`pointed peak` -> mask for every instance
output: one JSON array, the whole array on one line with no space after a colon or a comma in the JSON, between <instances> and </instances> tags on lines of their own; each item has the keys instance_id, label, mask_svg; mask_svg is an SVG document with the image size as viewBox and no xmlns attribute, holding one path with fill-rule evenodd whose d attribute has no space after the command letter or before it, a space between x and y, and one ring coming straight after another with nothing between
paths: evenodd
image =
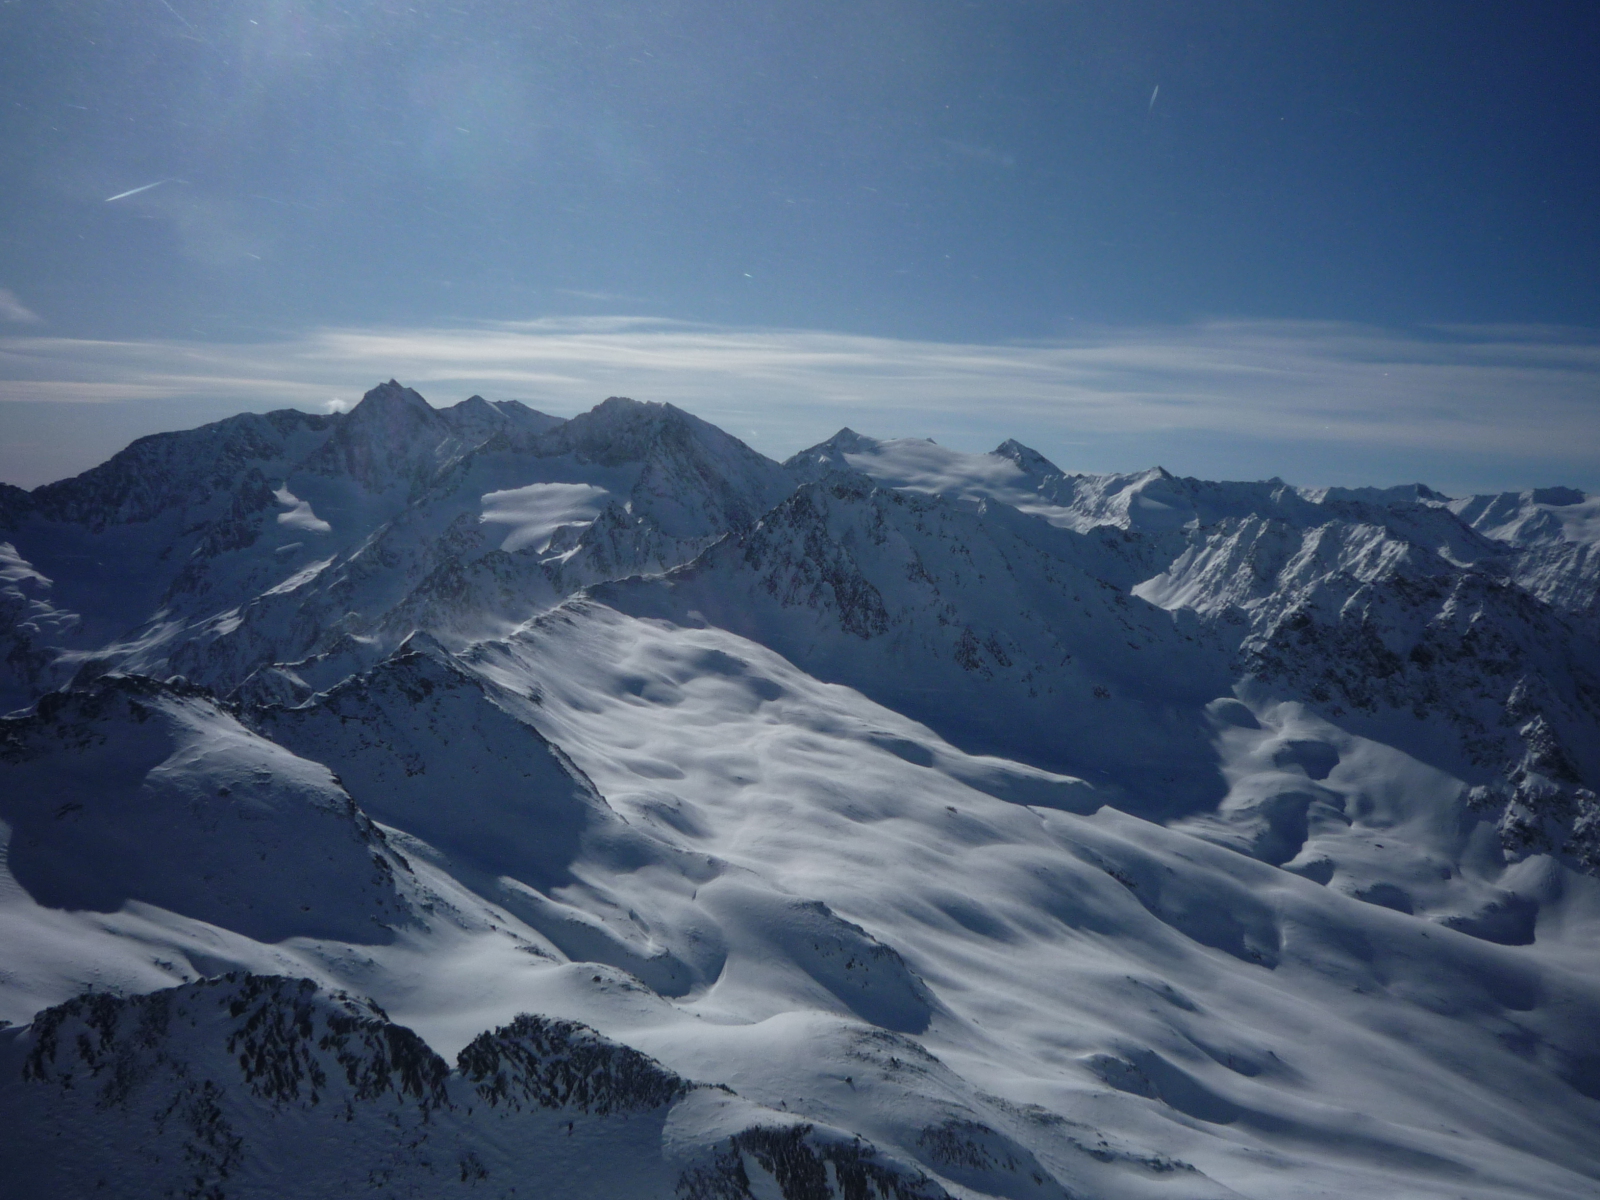
<instances>
[{"instance_id":1,"label":"pointed peak","mask_svg":"<svg viewBox=\"0 0 1600 1200\"><path fill-rule=\"evenodd\" d=\"M1005 458L1014 462L1024 471L1033 475L1065 475L1063 471L1037 451L1021 443L1015 439L1008 439L990 453L994 456Z\"/></svg>"},{"instance_id":2,"label":"pointed peak","mask_svg":"<svg viewBox=\"0 0 1600 1200\"><path fill-rule=\"evenodd\" d=\"M818 478L829 470L849 469L845 459L845 455L877 452L882 444L876 439L856 432L848 427L844 427L826 440L794 454L783 465L787 471L804 479Z\"/></svg>"},{"instance_id":3,"label":"pointed peak","mask_svg":"<svg viewBox=\"0 0 1600 1200\"><path fill-rule=\"evenodd\" d=\"M456 404L439 409L437 414L460 432L472 435L484 435L507 427L511 422L507 414L478 395L474 395Z\"/></svg>"},{"instance_id":4,"label":"pointed peak","mask_svg":"<svg viewBox=\"0 0 1600 1200\"><path fill-rule=\"evenodd\" d=\"M435 411L418 392L401 384L396 380L392 379L369 390L351 412L352 417L361 414L367 415L408 410L433 415Z\"/></svg>"},{"instance_id":5,"label":"pointed peak","mask_svg":"<svg viewBox=\"0 0 1600 1200\"><path fill-rule=\"evenodd\" d=\"M1123 486L1133 488L1140 488L1155 483L1173 480L1177 478L1160 465L1157 465L1119 478L1125 481Z\"/></svg>"},{"instance_id":6,"label":"pointed peak","mask_svg":"<svg viewBox=\"0 0 1600 1200\"><path fill-rule=\"evenodd\" d=\"M800 453L804 455L859 453L876 451L882 444L879 439L861 434L846 426L842 428L826 440Z\"/></svg>"}]
</instances>

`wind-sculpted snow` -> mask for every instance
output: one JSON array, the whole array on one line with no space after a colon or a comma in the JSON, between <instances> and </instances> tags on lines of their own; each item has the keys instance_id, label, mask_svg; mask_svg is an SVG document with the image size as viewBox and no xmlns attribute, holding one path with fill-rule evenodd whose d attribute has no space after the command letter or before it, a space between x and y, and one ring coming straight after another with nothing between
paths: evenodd
<instances>
[{"instance_id":1,"label":"wind-sculpted snow","mask_svg":"<svg viewBox=\"0 0 1600 1200\"><path fill-rule=\"evenodd\" d=\"M492 1194L1035 1200L1391 1195L1426 1200L1600 1196L1600 1029L1596 594L1589 498L1566 489L1451 501L1424 487L1333 489L1066 472L1015 441L982 456L844 432L781 467L677 409L614 398L570 422L477 398L440 410L393 382L345 416L248 418L149 444L43 494L0 489L0 604L13 717L0 721L0 1016L33 1025L0 1033L0 1157L28 1163L20 1196L88 1194L100 1180L138 1195Z\"/></svg>"},{"instance_id":2,"label":"wind-sculpted snow","mask_svg":"<svg viewBox=\"0 0 1600 1200\"><path fill-rule=\"evenodd\" d=\"M492 950L502 932L398 931L415 950L322 955L323 970L346 971L434 1045L471 1045L458 1012L483 1013L484 965L497 974L498 1046L523 1011L548 1014L528 1027L555 1046L547 1021L580 1021L646 1053L677 1077L728 1081L745 1099L694 1090L661 1119L600 1127L579 1111L488 1104L474 1092L423 1118L392 1095L334 1126L299 1195L383 1169L386 1183L557 1180L577 1194L607 1194L579 1168L601 1154L613 1194L730 1195L817 1195L816 1180L872 1179L880 1193L933 1197L957 1185L995 1196L1277 1195L1286 1177L1335 1194L1383 1190L1399 1175L1416 1196L1586 1195L1600 1168L1586 1147L1599 1108L1589 1032L1600 1013L1592 983L1564 968L1565 942L1509 949L1336 892L1194 838L1106 810L1094 818L1023 807L966 786L960 776L1003 766L970 760L930 732L841 687L818 683L764 648L714 628L683 629L582 605L557 612L511 642L456 660L503 697L539 684L542 702L525 711L628 821L674 851L630 871L604 851L576 865L609 887L603 911L638 919L674 949L716 943L722 965L673 1003L613 968ZM1252 752L1276 769L1320 773L1322 786L1374 788L1395 770L1355 744L1318 754L1305 724L1271 735L1283 715L1230 702L1229 727L1268 739ZM282 1181L288 1154L254 1133L288 1128L203 1087L235 1078L190 1068L186 1107L161 1106L241 1141L231 1180ZM450 746L424 734L434 707L419 678L456 678L429 650L397 658L392 676L419 694L419 724L366 727L381 706L343 709L350 723L446 770ZM572 1053L530 1047L501 1054L507 1081L533 1079L534 1095L562 1096ZM587 1094L608 1094L640 1061L557 1026L603 1068ZM46 1110L52 1128L119 1129L120 1109ZM507 914L490 920L530 946L551 945ZM162 1144L141 1115L124 1145ZM249 1147L260 1144L278 1173L251 1174ZM369 694L400 690L379 672L360 686ZM491 1133L450 1140L461 1119ZM1583 911L1580 887L1566 895L1568 919ZM321 1091L317 1112L349 1112ZM1403 833L1378 812L1379 839Z\"/></svg>"},{"instance_id":3,"label":"wind-sculpted snow","mask_svg":"<svg viewBox=\"0 0 1600 1200\"><path fill-rule=\"evenodd\" d=\"M1056 529L998 505L966 511L946 500L876 487L861 475L836 474L801 488L748 533L720 544L693 565L663 579L597 587L592 594L623 609L691 624L706 620L770 645L816 676L850 684L892 707L926 721L955 743L1137 791L1144 812L1181 811L1216 799L1214 781L1203 772L1211 756L1199 709L1227 685L1226 657L1196 623L1131 597L1103 577L1123 566L1116 542ZM1173 770L1187 759L1200 770Z\"/></svg>"},{"instance_id":4,"label":"wind-sculpted snow","mask_svg":"<svg viewBox=\"0 0 1600 1200\"><path fill-rule=\"evenodd\" d=\"M603 489L587 484L540 483L491 493L483 497L483 522L508 526L508 534L499 548L509 553L530 546L540 551L548 549L553 534L564 526L589 525L601 512L601 501L609 494Z\"/></svg>"},{"instance_id":5,"label":"wind-sculpted snow","mask_svg":"<svg viewBox=\"0 0 1600 1200\"><path fill-rule=\"evenodd\" d=\"M1555 930L1585 928L1593 886L1533 858L1508 870L1486 826L1455 802L1462 785L1398 752L1330 731L1307 711L1219 702L1208 719L1248 740L1223 749L1236 792L1286 783L1339 801L1339 830L1312 828L1307 859L1328 864L1322 885L1224 849L1105 808L1092 818L1007 803L963 785L955 768L969 760L933 734L724 631L625 618L601 606L568 606L501 647L482 647L472 665L507 686L516 677L547 681L540 728L565 747L620 814L688 850L715 850L728 866L694 900L718 920L729 957L714 986L679 1002L697 1017L758 1021L715 1027L563 987L558 1011L613 1028L679 1071L728 1081L743 1094L905 1149L936 1174L960 1159L935 1132L954 1121L1002 1132L1041 1166L1044 1179L1075 1194L1142 1195L1159 1184L1183 1195L1275 1194L1250 1152L1221 1149L1241 1137L1339 1194L1389 1187L1397 1170L1417 1195L1591 1193L1597 1169L1580 1133L1599 1113L1587 1013L1600 1012L1589 976L1565 974L1574 948ZM792 925L775 939L761 925L785 906L738 891L755 878L817 900L899 956L931 999L926 1030L912 1039L896 1008L857 1008L807 960L820 940ZM1457 931L1511 894L1538 896L1547 944L1512 949ZM1493 1158L1553 1153L1571 1173L1541 1184ZM1376 901L1375 884L1415 871L1413 917ZM1464 1142L1417 1131L1471 1128L1485 1154L1465 1167ZM984 1184L987 1195L1026 1195L1022 1171ZM1515 1093L1539 1110L1507 1126L1502 1097ZM1500 1037L1514 1026L1533 1037L1515 1052ZM865 1040L844 1021L864 1016L879 1028ZM636 879L626 902L643 914L644 896ZM1096 1086L1143 1108L1119 1110ZM1462 1193L1463 1170L1483 1177Z\"/></svg>"},{"instance_id":6,"label":"wind-sculpted snow","mask_svg":"<svg viewBox=\"0 0 1600 1200\"><path fill-rule=\"evenodd\" d=\"M730 879L720 879L701 887L696 898L720 923L729 941L729 958L716 983L720 992L772 989L774 972L789 972L780 989L789 995L812 993L824 1007L840 1007L876 1027L906 1033L925 1033L938 1005L925 984L894 949L879 942L858 925L842 920L820 901L802 901Z\"/></svg>"},{"instance_id":7,"label":"wind-sculpted snow","mask_svg":"<svg viewBox=\"0 0 1600 1200\"><path fill-rule=\"evenodd\" d=\"M328 765L367 813L425 842L459 882L521 920L573 959L608 962L632 972L666 994L682 994L699 973L630 919L618 922L604 877L584 880L581 859L620 873L674 864L672 851L621 822L581 771L532 726L537 693L513 693L465 670L440 647L419 634L391 659L297 708L271 707L250 714L253 726L299 754ZM597 898L588 905L560 899Z\"/></svg>"}]
</instances>

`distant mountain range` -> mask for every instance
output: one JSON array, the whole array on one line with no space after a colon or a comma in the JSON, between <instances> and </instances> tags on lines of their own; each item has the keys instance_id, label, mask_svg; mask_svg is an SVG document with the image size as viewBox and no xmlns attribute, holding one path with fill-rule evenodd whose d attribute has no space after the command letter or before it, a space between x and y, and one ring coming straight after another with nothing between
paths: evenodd
<instances>
[{"instance_id":1,"label":"distant mountain range","mask_svg":"<svg viewBox=\"0 0 1600 1200\"><path fill-rule=\"evenodd\" d=\"M1014 440L981 455L844 431L780 464L680 409L615 397L570 421L478 397L441 410L392 380L344 415L271 412L143 439L77 479L0 491L0 1017L0 1158L17 1163L17 1196L326 1194L736 1197L1600 1197L1600 498L1563 488L1451 499L1426 487L1335 489L1066 472Z\"/></svg>"}]
</instances>

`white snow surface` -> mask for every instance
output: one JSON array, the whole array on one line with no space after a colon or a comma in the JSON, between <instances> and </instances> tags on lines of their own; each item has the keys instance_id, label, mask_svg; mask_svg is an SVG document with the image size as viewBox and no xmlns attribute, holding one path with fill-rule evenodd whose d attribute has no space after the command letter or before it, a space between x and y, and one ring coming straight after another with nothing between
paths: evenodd
<instances>
[{"instance_id":1,"label":"white snow surface","mask_svg":"<svg viewBox=\"0 0 1600 1200\"><path fill-rule=\"evenodd\" d=\"M1592 545L1600 542L1600 496L1588 496L1571 488L1546 488L1517 493L1471 497L1450 503L1450 509L1488 536L1498 540L1518 544L1533 544L1540 541L1557 540Z\"/></svg>"},{"instance_id":2,"label":"white snow surface","mask_svg":"<svg viewBox=\"0 0 1600 1200\"><path fill-rule=\"evenodd\" d=\"M0 722L0 1019L0 1157L26 1163L19 1196L85 1194L112 1178L128 1193L444 1195L759 1197L879 1196L1221 1200L1374 1196L1436 1200L1600 1196L1600 884L1588 839L1597 832L1594 603L1582 494L1560 491L1451 503L1424 488L1321 491L1138 475L1070 477L1016 442L982 456L843 433L780 468L678 411L614 400L569 423L479 400L441 411L388 384L359 423L294 417L205 431L226 471L169 476L181 502L115 472L0 509L0 613L12 623L11 686L28 704ZM677 1080L625 1112L565 1094L511 1107L478 1089L462 1051L526 1012L594 1029L542 1061L595 1088L623 1078ZM284 1062L321 1085L318 1100L280 1090ZM241 1058L237 1045L264 1030L289 1041ZM86 563L126 563L120 591ZM402 1058L437 1081L409 1091Z\"/></svg>"}]
</instances>

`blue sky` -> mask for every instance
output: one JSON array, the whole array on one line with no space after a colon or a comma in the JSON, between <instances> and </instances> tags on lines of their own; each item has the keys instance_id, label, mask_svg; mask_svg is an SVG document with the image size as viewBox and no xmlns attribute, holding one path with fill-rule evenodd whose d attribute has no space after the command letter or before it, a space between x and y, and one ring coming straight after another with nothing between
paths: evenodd
<instances>
[{"instance_id":1,"label":"blue sky","mask_svg":"<svg viewBox=\"0 0 1600 1200\"><path fill-rule=\"evenodd\" d=\"M684 404L778 455L847 424L881 435L931 435L980 450L1014 433L1073 468L1138 468L1157 460L1186 473L1378 483L1421 477L1455 488L1600 483L1600 82L1600 8L1591 3L998 2L612 3L8 0L0 20L0 478L29 484L86 467L135 434L275 405L326 406L394 373L443 404L476 390L573 412L615 391ZM750 370L751 354L782 357L787 374Z\"/></svg>"}]
</instances>

